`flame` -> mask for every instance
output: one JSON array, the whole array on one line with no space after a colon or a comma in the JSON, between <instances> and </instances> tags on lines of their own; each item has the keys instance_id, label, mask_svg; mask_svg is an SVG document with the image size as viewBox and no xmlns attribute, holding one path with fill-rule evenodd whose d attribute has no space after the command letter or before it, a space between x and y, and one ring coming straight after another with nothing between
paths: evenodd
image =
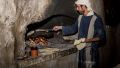
<instances>
[{"instance_id":1,"label":"flame","mask_svg":"<svg viewBox=\"0 0 120 68\"><path fill-rule=\"evenodd\" d=\"M47 46L48 44L48 42L46 38L39 36L41 37L39 37L32 39L31 38L29 39L30 43L31 46L42 45L43 46Z\"/></svg>"}]
</instances>

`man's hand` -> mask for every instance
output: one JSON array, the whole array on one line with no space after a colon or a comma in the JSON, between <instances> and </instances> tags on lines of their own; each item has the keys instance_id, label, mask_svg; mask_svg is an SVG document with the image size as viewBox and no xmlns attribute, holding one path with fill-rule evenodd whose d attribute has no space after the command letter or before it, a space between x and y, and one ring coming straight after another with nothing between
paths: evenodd
<instances>
[{"instance_id":1,"label":"man's hand","mask_svg":"<svg viewBox=\"0 0 120 68\"><path fill-rule=\"evenodd\" d=\"M83 38L79 39L80 42L83 43L85 42L86 38Z\"/></svg>"},{"instance_id":2,"label":"man's hand","mask_svg":"<svg viewBox=\"0 0 120 68\"><path fill-rule=\"evenodd\" d=\"M78 50L81 50L86 47L85 38L82 38L78 40L75 40L74 44Z\"/></svg>"},{"instance_id":3,"label":"man's hand","mask_svg":"<svg viewBox=\"0 0 120 68\"><path fill-rule=\"evenodd\" d=\"M78 40L75 40L74 45L79 45L77 44L84 43L85 42L85 38L82 38Z\"/></svg>"},{"instance_id":4,"label":"man's hand","mask_svg":"<svg viewBox=\"0 0 120 68\"><path fill-rule=\"evenodd\" d=\"M62 26L54 26L53 29L55 31L61 30L62 28Z\"/></svg>"}]
</instances>

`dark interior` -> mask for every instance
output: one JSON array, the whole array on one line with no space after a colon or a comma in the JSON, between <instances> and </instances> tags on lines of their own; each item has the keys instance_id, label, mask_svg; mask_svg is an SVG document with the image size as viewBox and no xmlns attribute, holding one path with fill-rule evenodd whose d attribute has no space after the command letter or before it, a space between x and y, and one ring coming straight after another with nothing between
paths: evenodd
<instances>
[{"instance_id":1,"label":"dark interior","mask_svg":"<svg viewBox=\"0 0 120 68\"><path fill-rule=\"evenodd\" d=\"M120 4L120 0L104 0L104 5L105 15L105 19L106 23L105 21L106 25L110 26L109 27L109 36L110 40L109 38L110 41L108 46L110 49L110 53L109 57L106 57L109 59L107 63L109 64L104 66L107 66L107 68L112 68L119 64L120 64L120 57L119 59L120 55L119 50L120 52L119 48L120 48L119 44L120 46L119 41L120 37L119 36L120 32L119 31L120 19L119 15L120 17L120 6L119 8Z\"/></svg>"},{"instance_id":2,"label":"dark interior","mask_svg":"<svg viewBox=\"0 0 120 68\"><path fill-rule=\"evenodd\" d=\"M120 0L104 0L105 16L106 20L106 25L112 26L113 27L117 26L120 22L119 15L120 17L120 6L119 8L120 4Z\"/></svg>"},{"instance_id":3,"label":"dark interior","mask_svg":"<svg viewBox=\"0 0 120 68\"><path fill-rule=\"evenodd\" d=\"M53 37L53 35L54 31L52 31L52 27L55 25L61 25L61 23L57 23L57 21L53 22L55 21L52 22L53 19L57 19L58 18L62 20L62 19L66 18L73 21L75 19L72 17L67 15L61 14L57 14L59 15L53 15L47 18L42 21L38 22L40 21L36 22L33 23L28 25L26 29L25 38L25 40L28 40L29 37L32 37L43 36L47 38ZM32 35L28 36L28 33L32 32L33 32ZM62 25L65 25L67 23L62 22Z\"/></svg>"}]
</instances>

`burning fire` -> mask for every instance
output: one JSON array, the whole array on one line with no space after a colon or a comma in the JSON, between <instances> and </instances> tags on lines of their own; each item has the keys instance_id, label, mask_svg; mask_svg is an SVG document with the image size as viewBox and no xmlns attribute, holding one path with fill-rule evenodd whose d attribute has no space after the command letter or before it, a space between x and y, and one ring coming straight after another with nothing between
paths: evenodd
<instances>
[{"instance_id":1,"label":"burning fire","mask_svg":"<svg viewBox=\"0 0 120 68\"><path fill-rule=\"evenodd\" d=\"M30 42L30 46L37 46L35 45L47 46L48 44L48 42L46 38L39 36L41 37L33 38L34 39L30 38L29 40Z\"/></svg>"}]
</instances>

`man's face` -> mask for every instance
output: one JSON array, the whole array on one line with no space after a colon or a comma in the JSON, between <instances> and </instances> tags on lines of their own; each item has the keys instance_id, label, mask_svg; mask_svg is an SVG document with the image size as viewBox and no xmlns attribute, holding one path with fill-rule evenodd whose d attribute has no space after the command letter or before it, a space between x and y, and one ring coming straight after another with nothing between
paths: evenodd
<instances>
[{"instance_id":1,"label":"man's face","mask_svg":"<svg viewBox=\"0 0 120 68\"><path fill-rule=\"evenodd\" d=\"M77 4L75 5L76 7L76 11L83 14L84 12L84 5Z\"/></svg>"}]
</instances>

